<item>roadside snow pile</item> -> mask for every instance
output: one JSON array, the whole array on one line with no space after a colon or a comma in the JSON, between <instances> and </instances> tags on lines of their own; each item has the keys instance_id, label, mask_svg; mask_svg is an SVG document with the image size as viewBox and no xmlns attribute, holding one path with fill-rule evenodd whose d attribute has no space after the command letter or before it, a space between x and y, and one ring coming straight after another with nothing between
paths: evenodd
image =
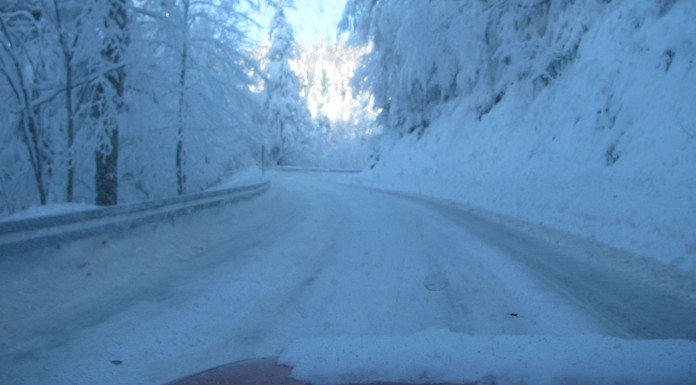
<instances>
[{"instance_id":1,"label":"roadside snow pile","mask_svg":"<svg viewBox=\"0 0 696 385\"><path fill-rule=\"evenodd\" d=\"M21 220L42 217L47 217L89 210L93 210L99 207L95 205L82 203L59 203L55 204L51 204L42 206L31 206L25 210L6 216L0 217L0 222Z\"/></svg>"},{"instance_id":2,"label":"roadside snow pile","mask_svg":"<svg viewBox=\"0 0 696 385\"><path fill-rule=\"evenodd\" d=\"M100 209L100 206L84 203L57 203L40 206L31 206L26 209L10 215L0 216L0 222L12 221L43 217L49 217L83 211ZM253 166L237 171L233 176L227 179L219 181L218 184L208 189L207 191L215 191L247 186L258 184L268 180L268 177L264 176L262 170L256 166Z\"/></svg>"},{"instance_id":3,"label":"roadside snow pile","mask_svg":"<svg viewBox=\"0 0 696 385\"><path fill-rule=\"evenodd\" d=\"M268 180L263 171L257 166L253 166L237 171L233 176L227 179L219 181L216 185L208 189L207 191L215 191L258 184Z\"/></svg>"},{"instance_id":4,"label":"roadside snow pile","mask_svg":"<svg viewBox=\"0 0 696 385\"><path fill-rule=\"evenodd\" d=\"M385 138L380 159L366 177L379 185L457 200L492 212L554 227L650 258L683 271L696 271L696 107L696 74L693 63L696 58L696 3L689 1L665 2L619 1L600 6L595 2L567 3L554 0L552 9L563 3L562 17L538 27L549 41L539 38L535 60L543 61L563 37L564 25L573 22L573 11L583 23L582 28L569 28L580 35L569 39L578 43L567 53L559 56L537 77L521 71L517 80L512 77L513 68L522 68L513 55L502 62L511 64L497 68L493 83L477 80L469 91L461 87L458 97L439 103L436 118L409 134L392 130L393 139ZM499 97L481 108L486 90L497 90ZM501 45L493 55L493 59L516 49ZM508 26L503 19L496 33L503 36Z\"/></svg>"},{"instance_id":5,"label":"roadside snow pile","mask_svg":"<svg viewBox=\"0 0 696 385\"><path fill-rule=\"evenodd\" d=\"M593 335L566 337L534 336L473 336L431 329L409 336L380 337L370 336L347 336L296 341L280 356L280 362L294 367L293 377L317 384L352 383L375 381L389 381L411 383L436 383L449 382L462 383L477 381L501 384L593 384L691 384L696 376L696 342L679 340L627 340Z\"/></svg>"}]
</instances>

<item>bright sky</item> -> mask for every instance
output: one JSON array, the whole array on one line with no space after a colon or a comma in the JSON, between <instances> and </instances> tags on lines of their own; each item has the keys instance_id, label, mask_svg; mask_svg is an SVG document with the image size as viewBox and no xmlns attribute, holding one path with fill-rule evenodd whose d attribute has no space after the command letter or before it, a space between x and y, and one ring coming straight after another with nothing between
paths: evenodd
<instances>
[{"instance_id":1,"label":"bright sky","mask_svg":"<svg viewBox=\"0 0 696 385\"><path fill-rule=\"evenodd\" d=\"M337 29L337 25L340 21L346 0L295 0L296 10L289 9L285 12L294 30L296 41L301 45L318 43L322 38L329 40L335 40ZM273 9L266 9L263 15L259 17L258 22L265 29L259 33L263 35L267 34L267 28L273 13Z\"/></svg>"}]
</instances>

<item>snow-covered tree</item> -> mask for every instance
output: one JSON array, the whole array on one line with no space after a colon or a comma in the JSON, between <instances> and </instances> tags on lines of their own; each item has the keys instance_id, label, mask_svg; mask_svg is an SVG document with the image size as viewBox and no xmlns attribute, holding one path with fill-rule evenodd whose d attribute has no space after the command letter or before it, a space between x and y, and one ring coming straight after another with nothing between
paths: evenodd
<instances>
[{"instance_id":1,"label":"snow-covered tree","mask_svg":"<svg viewBox=\"0 0 696 385\"><path fill-rule=\"evenodd\" d=\"M293 7L293 0L286 0L277 4L275 13L270 26L270 47L267 53L267 63L264 70L266 79L265 84L265 92L266 96L265 107L266 115L275 140L271 148L271 154L276 164L284 164L292 161L302 156L302 152L308 150L308 139L306 134L311 128L310 114L305 100L301 95L301 87L298 77L293 71L290 63L298 54L292 28L285 17L285 8Z\"/></svg>"},{"instance_id":2,"label":"snow-covered tree","mask_svg":"<svg viewBox=\"0 0 696 385\"><path fill-rule=\"evenodd\" d=\"M181 194L200 185L200 180L195 180L200 173L191 174L190 170L209 163L210 149L202 147L219 145L226 126L230 130L229 135L240 135L232 130L237 127L250 128L251 119L257 108L248 87L250 81L246 69L254 65L245 53L246 47L245 26L249 21L245 11L240 9L242 4L256 6L242 1L212 2L200 2L187 0L149 1L141 11L144 16L143 31L146 43L141 49L152 52L143 62L145 71L139 75L138 91L142 97L156 98L157 107L167 111L166 115L152 122L158 126L163 126L174 130L172 147L173 161L177 193Z\"/></svg>"},{"instance_id":3,"label":"snow-covered tree","mask_svg":"<svg viewBox=\"0 0 696 385\"><path fill-rule=\"evenodd\" d=\"M57 1L42 1L43 14L53 28L60 58L62 59L62 73L59 78L58 89L60 93L64 111L64 130L65 141L62 162L65 166L65 200L71 203L74 199L76 159L79 144L78 135L79 128L83 126L88 114L85 101L90 91L91 78L94 74L96 68L90 64L90 60L95 54L101 44L98 37L93 31L102 29L100 21L104 16L99 14L99 4L94 0L85 1L71 0Z\"/></svg>"},{"instance_id":4,"label":"snow-covered tree","mask_svg":"<svg viewBox=\"0 0 696 385\"><path fill-rule=\"evenodd\" d=\"M126 85L125 53L130 41L128 25L127 0L108 0L107 11L103 19L103 39L101 53L101 63L104 67L95 85L93 98L92 117L95 121L97 144L95 152L95 202L99 205L114 205L118 203L118 190L119 128L120 117L127 109L124 96Z\"/></svg>"},{"instance_id":5,"label":"snow-covered tree","mask_svg":"<svg viewBox=\"0 0 696 385\"><path fill-rule=\"evenodd\" d=\"M2 90L5 119L3 126L3 159L3 184L14 185L16 173L29 171L17 167L15 172L8 170L13 160L21 164L30 164L38 199L41 204L47 203L49 193L48 182L52 160L49 135L41 124L42 92L42 79L46 72L44 60L34 60L36 53L47 43L43 40L46 27L39 4L15 1L0 5L0 71L2 75ZM3 193L9 195L18 194L5 186ZM12 198L6 197L6 201Z\"/></svg>"},{"instance_id":6,"label":"snow-covered tree","mask_svg":"<svg viewBox=\"0 0 696 385\"><path fill-rule=\"evenodd\" d=\"M247 50L246 29L250 22L248 13L256 9L255 1L200 2L189 0L142 0L10 0L0 3L0 112L5 117L0 122L0 216L31 205L75 201L109 204L136 199L151 199L189 190L201 190L237 169L253 162L262 139L257 124L263 102L250 91L249 69L257 65L244 54Z\"/></svg>"},{"instance_id":7,"label":"snow-covered tree","mask_svg":"<svg viewBox=\"0 0 696 385\"><path fill-rule=\"evenodd\" d=\"M322 42L311 47L301 47L300 56L291 62L291 66L300 79L303 94L307 101L312 117L316 120L320 127L329 127L318 134L326 136L329 145L338 145L341 141L352 140L357 140L362 142L374 134L374 124L375 113L371 107L371 95L367 92L356 89L351 85L351 80L362 56L368 52L368 47L346 46L343 40L338 40L332 43ZM322 122L323 118L327 121Z\"/></svg>"},{"instance_id":8,"label":"snow-covered tree","mask_svg":"<svg viewBox=\"0 0 696 385\"><path fill-rule=\"evenodd\" d=\"M93 154L98 146L96 138L102 138L96 127L105 121L96 102L98 91L110 72L123 70L104 64L108 48L106 42L112 32L107 23L111 22L109 2L102 0L79 1L75 0L54 1L47 0L32 2L15 2L2 9L3 36L8 40L2 65L6 83L13 91L15 107L9 115L20 119L22 129L19 138L25 145L38 190L39 204L45 204L54 201L72 201L74 197L76 164L82 149ZM14 171L5 173L7 180L14 180L12 185L23 184L19 166L13 165ZM114 100L108 100L102 107L109 105ZM19 189L14 194L27 194ZM14 151L15 160L20 155ZM13 66L21 72L12 71ZM13 136L10 130L8 140Z\"/></svg>"},{"instance_id":9,"label":"snow-covered tree","mask_svg":"<svg viewBox=\"0 0 696 385\"><path fill-rule=\"evenodd\" d=\"M350 0L346 6L340 27L351 32L352 43L372 44L372 52L363 60L364 65L357 74L356 81L374 94L376 106L381 112L380 122L386 126L409 132L423 132L439 114L442 104L461 95L467 95L477 102L473 112L480 118L487 114L505 95L509 85L523 81L530 87L530 92L536 92L561 74L567 63L574 58L583 32L596 18L597 12L609 2L598 1L580 2L569 0L522 0L510 1L446 0L435 2L412 0L393 2L370 0Z\"/></svg>"}]
</instances>

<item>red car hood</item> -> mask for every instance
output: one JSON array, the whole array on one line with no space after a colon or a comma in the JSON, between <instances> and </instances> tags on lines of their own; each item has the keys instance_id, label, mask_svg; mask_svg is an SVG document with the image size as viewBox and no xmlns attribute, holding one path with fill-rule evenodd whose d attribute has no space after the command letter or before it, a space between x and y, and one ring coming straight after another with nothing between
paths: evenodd
<instances>
[{"instance_id":1,"label":"red car hood","mask_svg":"<svg viewBox=\"0 0 696 385\"><path fill-rule=\"evenodd\" d=\"M239 361L220 366L207 370L179 379L167 383L164 385L311 385L310 382L295 379L291 377L292 367L278 363L277 358L262 358ZM359 385L411 385L406 383L386 382L380 382L376 383L362 383ZM430 384L431 385L476 385L482 383L476 382L475 383L457 384L452 383ZM495 385L495 383L487 380L485 385ZM356 384L341 384L344 385L358 385Z\"/></svg>"}]
</instances>

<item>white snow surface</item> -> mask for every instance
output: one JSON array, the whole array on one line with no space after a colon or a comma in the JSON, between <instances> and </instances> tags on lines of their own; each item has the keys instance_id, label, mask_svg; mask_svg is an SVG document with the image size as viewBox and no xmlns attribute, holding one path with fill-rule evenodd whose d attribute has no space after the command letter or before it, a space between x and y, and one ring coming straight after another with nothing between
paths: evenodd
<instances>
[{"instance_id":1,"label":"white snow surface","mask_svg":"<svg viewBox=\"0 0 696 385\"><path fill-rule=\"evenodd\" d=\"M320 383L340 383L345 381L398 380L417 382L488 380L493 377L498 384L694 383L696 355L696 283L687 277L660 275L649 278L651 266L633 262L629 268L610 263L612 250L601 250L606 259L589 256L599 246L583 244L582 240L549 243L490 218L471 213L459 205L346 185L351 175L271 172L272 189L257 198L121 233L103 234L94 238L0 259L0 384L158 384L217 365L248 358L280 356L281 361L295 366L294 376Z\"/></svg>"},{"instance_id":2,"label":"white snow surface","mask_svg":"<svg viewBox=\"0 0 696 385\"><path fill-rule=\"evenodd\" d=\"M282 360L295 366L293 374L300 378L308 378L319 384L353 383L371 381L387 381L415 383L489 381L498 383L547 385L558 384L691 384L696 377L696 367L688 359L696 357L696 343L678 340L652 341L619 339L605 336L589 335L563 337L551 336L474 336L442 330L429 329L407 336L349 336L326 339L302 340L295 343L283 354Z\"/></svg>"},{"instance_id":3,"label":"white snow surface","mask_svg":"<svg viewBox=\"0 0 696 385\"><path fill-rule=\"evenodd\" d=\"M5 221L11 221L43 217L47 217L95 209L99 206L85 203L56 203L40 206L31 206L26 209L10 215L0 216L0 222Z\"/></svg>"},{"instance_id":4,"label":"white snow surface","mask_svg":"<svg viewBox=\"0 0 696 385\"><path fill-rule=\"evenodd\" d=\"M475 91L440 106L441 116L432 122L420 139L414 134L385 141L379 162L365 177L363 183L450 199L498 214L536 224L542 224L607 244L686 272L696 273L696 110L693 105L696 95L695 47L696 25L696 7L693 1L677 1L665 15L657 16L654 1L619 1L608 4L593 18L579 44L577 55L557 78L539 90L522 81L510 83L502 100L478 121L475 112L481 102L481 95ZM576 3L575 8L595 9L588 3Z\"/></svg>"},{"instance_id":5,"label":"white snow surface","mask_svg":"<svg viewBox=\"0 0 696 385\"><path fill-rule=\"evenodd\" d=\"M207 190L210 191L222 190L258 184L269 179L264 175L264 171L257 166L251 166L238 171L230 178L224 180Z\"/></svg>"}]
</instances>

